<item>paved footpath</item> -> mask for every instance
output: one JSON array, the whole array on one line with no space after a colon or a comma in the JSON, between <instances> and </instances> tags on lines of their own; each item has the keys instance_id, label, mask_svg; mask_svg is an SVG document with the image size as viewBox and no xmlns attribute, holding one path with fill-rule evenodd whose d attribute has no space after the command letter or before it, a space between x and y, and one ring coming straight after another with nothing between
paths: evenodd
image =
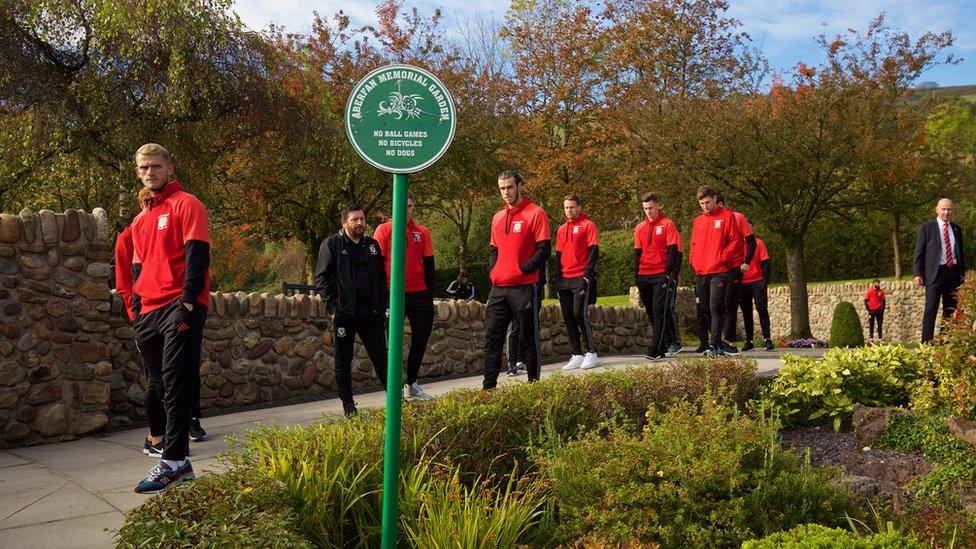
<instances>
[{"instance_id":1,"label":"paved footpath","mask_svg":"<svg viewBox=\"0 0 976 549\"><path fill-rule=\"evenodd\" d=\"M109 547L114 545L112 531L122 526L125 512L143 503L149 497L133 493L134 486L156 462L141 452L146 428L138 428L74 441L0 451L0 548ZM228 414L204 419L203 424L208 433L208 440L191 444L191 458L197 475L220 471L214 456L227 450L226 435L242 435L259 423L286 426L309 423L327 414L341 414L340 401L333 399ZM481 388L481 375L469 377L423 383L423 387L436 397L458 388ZM637 356L616 356L601 359L601 366L585 373L637 365L654 368L655 363L650 363ZM782 351L750 352L745 355L757 359L760 373L768 375L776 371L782 363L779 356ZM385 406L385 396L381 391L356 396L359 408ZM543 376L548 376L560 370L562 362L543 366ZM524 382L525 377L507 378L503 371L499 384ZM819 355L823 351L803 350L798 353Z\"/></svg>"}]
</instances>

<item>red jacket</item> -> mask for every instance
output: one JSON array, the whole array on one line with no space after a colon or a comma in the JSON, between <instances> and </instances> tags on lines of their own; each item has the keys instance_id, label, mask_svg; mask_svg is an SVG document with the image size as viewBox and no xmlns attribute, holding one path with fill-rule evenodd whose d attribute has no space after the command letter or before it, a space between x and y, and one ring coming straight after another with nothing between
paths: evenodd
<instances>
[{"instance_id":1,"label":"red jacket","mask_svg":"<svg viewBox=\"0 0 976 549\"><path fill-rule=\"evenodd\" d=\"M536 283L539 279L538 269L528 273L522 273L520 266L528 262L535 255L537 242L551 241L548 214L526 197L516 206L505 205L503 209L495 214L492 220L490 245L498 249L497 260L489 275L493 285L500 287L512 287Z\"/></svg>"},{"instance_id":2,"label":"red jacket","mask_svg":"<svg viewBox=\"0 0 976 549\"><path fill-rule=\"evenodd\" d=\"M186 255L186 245L191 241L198 241L209 244L207 209L196 197L185 191L179 181L173 180L147 202L147 208L132 222L132 235L134 254L142 260L142 269L133 289L141 298L141 313L145 314L180 299L183 294L187 268ZM209 268L203 274L203 288L195 297L195 303L208 307L210 285Z\"/></svg>"},{"instance_id":3,"label":"red jacket","mask_svg":"<svg viewBox=\"0 0 976 549\"><path fill-rule=\"evenodd\" d=\"M590 220L585 212L580 213L576 220L568 220L557 229L556 242L556 251L560 253L560 267L563 278L575 278L584 276L589 258L589 246L599 246L599 233L595 224Z\"/></svg>"},{"instance_id":4,"label":"red jacket","mask_svg":"<svg viewBox=\"0 0 976 549\"><path fill-rule=\"evenodd\" d=\"M870 312L879 312L884 310L886 299L884 290L877 288L872 285L867 291L865 295L865 299L867 303L867 307Z\"/></svg>"},{"instance_id":5,"label":"red jacket","mask_svg":"<svg viewBox=\"0 0 976 549\"><path fill-rule=\"evenodd\" d=\"M731 213L736 222L739 231L741 235L740 241L732 260L737 266L741 266L745 259L746 245L745 239L754 234L751 225L745 216L742 212L735 211L730 208L727 208ZM754 259L753 264L755 261L755 254Z\"/></svg>"},{"instance_id":6,"label":"red jacket","mask_svg":"<svg viewBox=\"0 0 976 549\"><path fill-rule=\"evenodd\" d=\"M132 309L133 285L132 277L133 253L133 246L131 230L131 226L127 226L117 237L114 251L115 263L115 287L117 291L123 299L127 314L130 320L134 320L134 313Z\"/></svg>"},{"instance_id":7,"label":"red jacket","mask_svg":"<svg viewBox=\"0 0 976 549\"><path fill-rule=\"evenodd\" d=\"M634 248L641 250L640 260L637 275L657 275L665 272L667 261L667 248L671 245L677 245L678 251L682 251L682 244L681 237L673 221L666 217L662 211L659 214L653 222L646 218L634 228Z\"/></svg>"},{"instance_id":8,"label":"red jacket","mask_svg":"<svg viewBox=\"0 0 976 549\"><path fill-rule=\"evenodd\" d=\"M721 206L717 206L712 212L704 212L694 219L689 253L691 265L696 275L707 275L727 272L741 266L741 257L739 253L743 237L737 223L731 211Z\"/></svg>"},{"instance_id":9,"label":"red jacket","mask_svg":"<svg viewBox=\"0 0 976 549\"><path fill-rule=\"evenodd\" d=\"M434 255L431 234L426 227L417 223L412 218L407 220L406 229L405 279L405 292L421 292L427 290L423 259ZM374 232L373 238L379 243L381 252L383 256L387 283L388 288L390 283L392 247L392 218L378 226Z\"/></svg>"},{"instance_id":10,"label":"red jacket","mask_svg":"<svg viewBox=\"0 0 976 549\"><path fill-rule=\"evenodd\" d=\"M762 262L769 259L768 251L762 239L756 238L756 248L753 260L749 265L748 269L743 276L742 283L747 284L759 281L763 279Z\"/></svg>"}]
</instances>

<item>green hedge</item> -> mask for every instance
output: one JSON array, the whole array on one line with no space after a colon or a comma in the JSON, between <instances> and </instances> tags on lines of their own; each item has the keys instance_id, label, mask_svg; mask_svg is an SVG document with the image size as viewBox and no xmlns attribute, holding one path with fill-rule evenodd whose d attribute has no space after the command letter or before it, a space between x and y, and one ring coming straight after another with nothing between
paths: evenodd
<instances>
[{"instance_id":1,"label":"green hedge","mask_svg":"<svg viewBox=\"0 0 976 549\"><path fill-rule=\"evenodd\" d=\"M865 343L862 324L853 304L847 301L841 301L836 306L833 314L829 340L829 345L831 348L854 347L863 347Z\"/></svg>"},{"instance_id":2,"label":"green hedge","mask_svg":"<svg viewBox=\"0 0 976 549\"><path fill-rule=\"evenodd\" d=\"M921 549L929 547L912 536L901 533L889 526L886 531L871 535L861 536L856 533L838 528L829 528L816 524L808 524L795 527L789 531L776 533L762 539L746 541L742 545L742 549Z\"/></svg>"}]
</instances>

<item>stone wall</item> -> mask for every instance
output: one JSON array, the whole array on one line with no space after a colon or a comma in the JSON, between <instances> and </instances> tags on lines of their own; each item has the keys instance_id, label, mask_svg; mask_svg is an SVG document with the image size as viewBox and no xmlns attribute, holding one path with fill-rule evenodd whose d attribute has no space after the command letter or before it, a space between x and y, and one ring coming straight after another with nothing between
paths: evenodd
<instances>
[{"instance_id":1,"label":"stone wall","mask_svg":"<svg viewBox=\"0 0 976 549\"><path fill-rule=\"evenodd\" d=\"M121 298L108 289L112 248L105 211L97 208L92 214L71 210L61 214L47 211L0 215L0 447L57 441L144 421L145 380L142 375L132 329L124 315ZM318 297L236 293L212 293L205 331L201 377L201 403L205 416L232 411L241 407L296 401L336 394L331 324ZM439 301L434 329L421 373L422 377L477 374L483 371L484 304ZM644 312L630 308L595 307L590 314L601 354L643 353L650 339ZM557 305L546 305L540 315L542 359L555 360L570 356L567 334ZM374 388L379 385L363 348L357 344L353 376L354 389Z\"/></svg>"},{"instance_id":2,"label":"stone wall","mask_svg":"<svg viewBox=\"0 0 976 549\"><path fill-rule=\"evenodd\" d=\"M882 287L886 294L887 306L884 321L885 341L904 342L919 341L921 333L921 322L925 298L924 288L916 287L910 279L901 281L882 281ZM861 319L865 337L868 338L868 316L863 304L864 294L867 289L868 283L813 283L808 286L810 322L813 336L828 341L834 308L841 300L853 303ZM791 331L790 294L788 286L777 286L769 289L769 307L771 326L771 333L774 338L787 336ZM693 291L689 288L679 288L677 306L681 324L684 330L694 333L695 320ZM640 306L636 287L632 287L630 293L631 306ZM758 316L754 311L756 336L760 335ZM741 317L739 323L739 337L743 338Z\"/></svg>"}]
</instances>

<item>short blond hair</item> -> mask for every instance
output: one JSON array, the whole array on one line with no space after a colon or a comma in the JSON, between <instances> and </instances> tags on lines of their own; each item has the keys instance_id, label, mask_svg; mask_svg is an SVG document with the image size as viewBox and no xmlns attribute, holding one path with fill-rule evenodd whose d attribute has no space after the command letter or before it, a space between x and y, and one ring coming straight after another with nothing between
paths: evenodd
<instances>
[{"instance_id":1,"label":"short blond hair","mask_svg":"<svg viewBox=\"0 0 976 549\"><path fill-rule=\"evenodd\" d=\"M138 156L160 156L165 160L167 164L172 164L168 150L161 145L154 143L148 143L141 146L135 153L134 157L137 161Z\"/></svg>"}]
</instances>

